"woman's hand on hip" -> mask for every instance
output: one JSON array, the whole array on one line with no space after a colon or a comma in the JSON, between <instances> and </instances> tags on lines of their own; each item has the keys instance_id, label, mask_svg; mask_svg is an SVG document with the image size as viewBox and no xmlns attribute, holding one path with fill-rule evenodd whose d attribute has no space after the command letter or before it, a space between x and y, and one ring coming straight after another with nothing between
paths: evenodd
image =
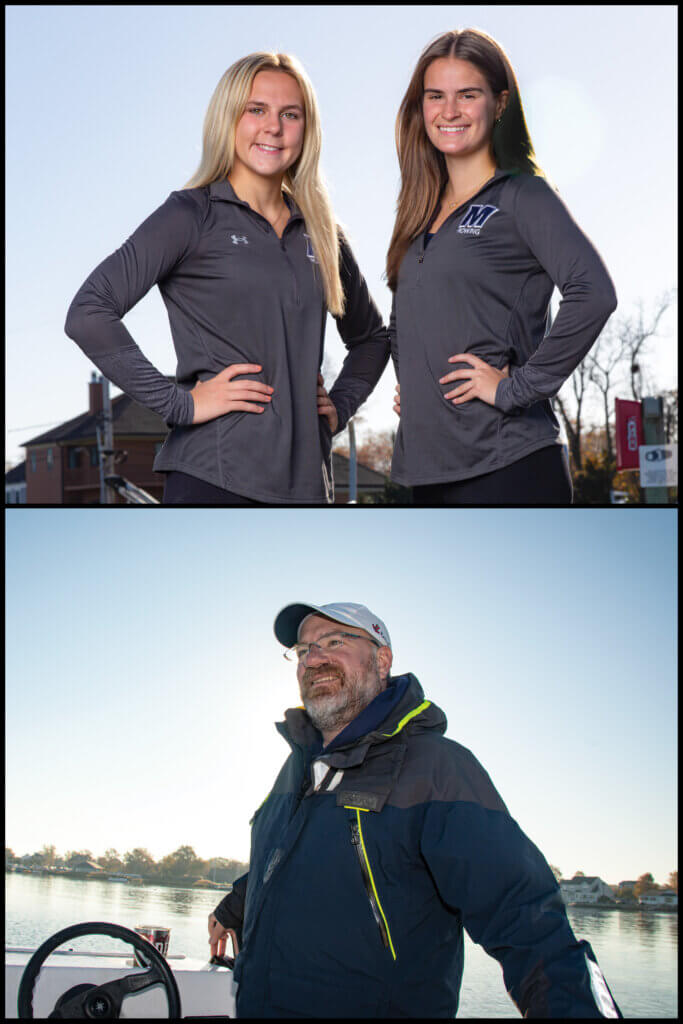
<instances>
[{"instance_id":1,"label":"woman's hand on hip","mask_svg":"<svg viewBox=\"0 0 683 1024\"><path fill-rule=\"evenodd\" d=\"M400 418L400 384L397 383L395 389L395 393L393 409Z\"/></svg>"},{"instance_id":2,"label":"woman's hand on hip","mask_svg":"<svg viewBox=\"0 0 683 1024\"><path fill-rule=\"evenodd\" d=\"M199 424L212 420L229 412L240 411L255 413L261 413L265 410L259 403L270 402L274 389L261 381L247 380L234 380L240 374L261 372L262 366L254 364L232 364L207 381L197 383L191 392L194 404L194 413L193 424Z\"/></svg>"},{"instance_id":3,"label":"woman's hand on hip","mask_svg":"<svg viewBox=\"0 0 683 1024\"><path fill-rule=\"evenodd\" d=\"M324 381L322 375L318 373L317 400L317 406L318 414L326 417L330 426L333 435L338 428L338 414L333 402L329 397L324 386Z\"/></svg>"},{"instance_id":4,"label":"woman's hand on hip","mask_svg":"<svg viewBox=\"0 0 683 1024\"><path fill-rule=\"evenodd\" d=\"M470 353L463 353L451 356L447 362L467 362L471 368L455 370L439 379L439 383L446 384L455 381L465 380L468 382L445 394L444 398L456 405L478 398L490 405L494 406L496 391L500 380L509 376L509 363L501 370L494 368L478 357Z\"/></svg>"}]
</instances>

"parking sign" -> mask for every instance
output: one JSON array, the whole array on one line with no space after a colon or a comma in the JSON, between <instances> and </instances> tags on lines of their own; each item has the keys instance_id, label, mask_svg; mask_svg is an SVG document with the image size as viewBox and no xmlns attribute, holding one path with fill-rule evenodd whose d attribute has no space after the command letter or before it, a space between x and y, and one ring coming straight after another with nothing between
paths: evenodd
<instances>
[{"instance_id":1,"label":"parking sign","mask_svg":"<svg viewBox=\"0 0 683 1024\"><path fill-rule=\"evenodd\" d=\"M670 487L677 486L677 445L665 444L658 445L643 445L639 446L640 482L641 487Z\"/></svg>"}]
</instances>

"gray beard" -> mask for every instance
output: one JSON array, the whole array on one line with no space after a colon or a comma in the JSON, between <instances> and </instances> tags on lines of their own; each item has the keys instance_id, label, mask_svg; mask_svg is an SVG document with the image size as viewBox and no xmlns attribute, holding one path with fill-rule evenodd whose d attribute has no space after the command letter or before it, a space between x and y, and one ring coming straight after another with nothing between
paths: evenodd
<instances>
[{"instance_id":1,"label":"gray beard","mask_svg":"<svg viewBox=\"0 0 683 1024\"><path fill-rule=\"evenodd\" d=\"M376 656L373 654L357 675L350 678L344 673L343 678L343 685L339 692L325 696L315 697L306 696L303 700L304 706L314 726L321 732L339 731L352 721L385 687L379 675Z\"/></svg>"}]
</instances>

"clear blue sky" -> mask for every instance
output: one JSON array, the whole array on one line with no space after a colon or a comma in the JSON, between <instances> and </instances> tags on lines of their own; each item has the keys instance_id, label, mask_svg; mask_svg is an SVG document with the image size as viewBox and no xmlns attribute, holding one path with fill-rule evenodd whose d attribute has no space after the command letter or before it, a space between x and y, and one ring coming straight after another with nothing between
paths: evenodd
<instances>
[{"instance_id":1,"label":"clear blue sky","mask_svg":"<svg viewBox=\"0 0 683 1024\"><path fill-rule=\"evenodd\" d=\"M419 52L438 33L453 27L482 27L504 44L516 70L537 156L559 187L572 212L600 250L615 281L622 314L630 315L641 298L647 310L675 281L676 175L676 8L672 5L552 5L398 6L262 6L9 6L6 10L6 237L7 455L13 462L23 457L22 442L86 409L91 364L62 332L71 297L91 270L194 172L200 157L202 123L210 97L224 70L241 55L263 48L296 53L308 70L317 92L323 119L323 161L337 215L346 226L370 288L383 314L388 317L391 297L382 278L399 182L393 135L396 112ZM175 372L175 362L165 310L156 288L125 319L144 352L165 373ZM653 387L673 387L676 377L675 310L669 311L647 364ZM372 429L393 428L393 371L389 368L363 411ZM327 336L332 364L340 365L343 349L332 324Z\"/></svg>"},{"instance_id":2,"label":"clear blue sky","mask_svg":"<svg viewBox=\"0 0 683 1024\"><path fill-rule=\"evenodd\" d=\"M411 670L449 719L448 735L471 749L490 774L511 813L552 863L570 877L579 869L612 883L650 871L661 884L676 866L676 514L674 510L326 510L177 510L173 512L13 509L6 511L7 567L7 736L6 843L21 855L53 842L59 850L147 847L156 859L189 842L200 856L248 857L250 816L266 795L289 749L272 726L287 707L299 704L295 675L271 629L276 612L292 601L365 603L385 621L393 638L396 675Z\"/></svg>"}]
</instances>

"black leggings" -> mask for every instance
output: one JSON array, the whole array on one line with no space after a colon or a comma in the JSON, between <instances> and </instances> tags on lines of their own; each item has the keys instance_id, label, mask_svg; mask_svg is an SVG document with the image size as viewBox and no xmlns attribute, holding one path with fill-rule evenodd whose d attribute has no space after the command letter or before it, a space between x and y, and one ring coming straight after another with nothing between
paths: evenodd
<instances>
[{"instance_id":1,"label":"black leggings","mask_svg":"<svg viewBox=\"0 0 683 1024\"><path fill-rule=\"evenodd\" d=\"M168 471L166 475L162 505L217 505L260 506L265 504L221 488L179 471Z\"/></svg>"},{"instance_id":2,"label":"black leggings","mask_svg":"<svg viewBox=\"0 0 683 1024\"><path fill-rule=\"evenodd\" d=\"M414 504L431 506L478 505L571 505L573 491L565 449L561 445L552 444L498 470L454 483L443 483L413 487Z\"/></svg>"}]
</instances>

